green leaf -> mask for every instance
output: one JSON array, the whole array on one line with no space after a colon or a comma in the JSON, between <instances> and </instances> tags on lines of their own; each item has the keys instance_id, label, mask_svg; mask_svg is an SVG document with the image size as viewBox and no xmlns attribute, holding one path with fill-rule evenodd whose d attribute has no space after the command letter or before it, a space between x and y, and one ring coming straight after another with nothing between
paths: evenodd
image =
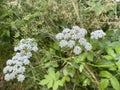
<instances>
[{"instance_id":1,"label":"green leaf","mask_svg":"<svg viewBox=\"0 0 120 90\"><path fill-rule=\"evenodd\" d=\"M69 82L70 80L69 76L64 76L62 79L62 83L63 85L66 81Z\"/></svg>"},{"instance_id":2,"label":"green leaf","mask_svg":"<svg viewBox=\"0 0 120 90\"><path fill-rule=\"evenodd\" d=\"M100 74L100 76L108 78L111 78L112 76L112 74L107 71L101 71Z\"/></svg>"},{"instance_id":3,"label":"green leaf","mask_svg":"<svg viewBox=\"0 0 120 90\"><path fill-rule=\"evenodd\" d=\"M103 57L108 60L113 60L113 57L110 55L104 55Z\"/></svg>"},{"instance_id":4,"label":"green leaf","mask_svg":"<svg viewBox=\"0 0 120 90\"><path fill-rule=\"evenodd\" d=\"M87 58L89 61L93 61L93 53L89 52L88 54L87 52Z\"/></svg>"},{"instance_id":5,"label":"green leaf","mask_svg":"<svg viewBox=\"0 0 120 90\"><path fill-rule=\"evenodd\" d=\"M57 72L55 75L56 79L59 79L60 75L60 72Z\"/></svg>"},{"instance_id":6,"label":"green leaf","mask_svg":"<svg viewBox=\"0 0 120 90\"><path fill-rule=\"evenodd\" d=\"M83 86L91 85L90 84L90 80L88 78L83 81Z\"/></svg>"},{"instance_id":7,"label":"green leaf","mask_svg":"<svg viewBox=\"0 0 120 90\"><path fill-rule=\"evenodd\" d=\"M57 90L58 86L58 84L57 80L55 84L54 82L53 89L53 90Z\"/></svg>"},{"instance_id":8,"label":"green leaf","mask_svg":"<svg viewBox=\"0 0 120 90\"><path fill-rule=\"evenodd\" d=\"M108 85L109 84L109 80L107 79L102 79L100 83L99 82L99 86L100 90L104 90Z\"/></svg>"},{"instance_id":9,"label":"green leaf","mask_svg":"<svg viewBox=\"0 0 120 90\"><path fill-rule=\"evenodd\" d=\"M53 68L49 68L51 69L48 69L49 78L55 79L55 72Z\"/></svg>"},{"instance_id":10,"label":"green leaf","mask_svg":"<svg viewBox=\"0 0 120 90\"><path fill-rule=\"evenodd\" d=\"M79 68L79 71L82 72L84 68L84 65L82 63Z\"/></svg>"},{"instance_id":11,"label":"green leaf","mask_svg":"<svg viewBox=\"0 0 120 90\"><path fill-rule=\"evenodd\" d=\"M87 55L87 53L82 53L84 54L79 55L79 57L75 59L75 62L78 63L85 60L85 59Z\"/></svg>"},{"instance_id":12,"label":"green leaf","mask_svg":"<svg viewBox=\"0 0 120 90\"><path fill-rule=\"evenodd\" d=\"M48 89L52 87L53 85L53 80L49 80L49 82L47 86L48 86Z\"/></svg>"},{"instance_id":13,"label":"green leaf","mask_svg":"<svg viewBox=\"0 0 120 90\"><path fill-rule=\"evenodd\" d=\"M112 87L116 90L120 90L120 85L118 80L114 77L113 76L110 80Z\"/></svg>"},{"instance_id":14,"label":"green leaf","mask_svg":"<svg viewBox=\"0 0 120 90\"><path fill-rule=\"evenodd\" d=\"M68 74L67 68L63 68L63 73L66 77Z\"/></svg>"},{"instance_id":15,"label":"green leaf","mask_svg":"<svg viewBox=\"0 0 120 90\"><path fill-rule=\"evenodd\" d=\"M48 83L48 80L44 79L38 84L44 85Z\"/></svg>"},{"instance_id":16,"label":"green leaf","mask_svg":"<svg viewBox=\"0 0 120 90\"><path fill-rule=\"evenodd\" d=\"M107 52L109 56L110 54L113 58L114 57L116 56L114 50L113 49L109 47L109 48L106 49Z\"/></svg>"},{"instance_id":17,"label":"green leaf","mask_svg":"<svg viewBox=\"0 0 120 90\"><path fill-rule=\"evenodd\" d=\"M73 77L75 73L75 69L73 68L69 68L69 74L72 78Z\"/></svg>"},{"instance_id":18,"label":"green leaf","mask_svg":"<svg viewBox=\"0 0 120 90\"><path fill-rule=\"evenodd\" d=\"M115 52L118 54L120 54L120 45L116 45L115 48Z\"/></svg>"},{"instance_id":19,"label":"green leaf","mask_svg":"<svg viewBox=\"0 0 120 90\"><path fill-rule=\"evenodd\" d=\"M53 86L53 90L57 90L58 88L58 86L62 86L62 84L63 86L62 81L59 80L55 82Z\"/></svg>"},{"instance_id":20,"label":"green leaf","mask_svg":"<svg viewBox=\"0 0 120 90\"><path fill-rule=\"evenodd\" d=\"M116 64L118 67L118 71L120 71L120 62L119 60Z\"/></svg>"},{"instance_id":21,"label":"green leaf","mask_svg":"<svg viewBox=\"0 0 120 90\"><path fill-rule=\"evenodd\" d=\"M56 72L55 74L55 70L53 68L49 68L48 71L48 75L45 75L45 79L44 79L39 83L42 85L47 85L48 89L51 88L53 88L53 90L57 90L58 86L62 86L63 85L63 81L58 79L60 78L60 72Z\"/></svg>"},{"instance_id":22,"label":"green leaf","mask_svg":"<svg viewBox=\"0 0 120 90\"><path fill-rule=\"evenodd\" d=\"M75 70L74 68L70 67L66 67L63 69L63 73L65 76L70 75L72 78L74 76Z\"/></svg>"}]
</instances>

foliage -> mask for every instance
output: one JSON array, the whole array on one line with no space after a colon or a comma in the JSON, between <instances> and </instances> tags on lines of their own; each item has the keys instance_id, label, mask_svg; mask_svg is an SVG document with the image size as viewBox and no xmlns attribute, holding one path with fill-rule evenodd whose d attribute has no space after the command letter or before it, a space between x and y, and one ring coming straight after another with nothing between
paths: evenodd
<instances>
[{"instance_id":1,"label":"foliage","mask_svg":"<svg viewBox=\"0 0 120 90\"><path fill-rule=\"evenodd\" d=\"M109 0L0 0L0 59L0 66L1 70L0 74L2 74L2 70L5 65L7 59L11 58L14 55L13 48L22 38L35 38L39 46L39 50L37 53L33 53L33 58L31 58L31 64L27 68L25 73L26 77L25 81L22 83L15 83L18 81L14 80L9 82L3 81L2 80L3 86L0 81L0 89L3 90L44 90L91 90L120 90L120 49L120 20L119 22L120 14L120 6L119 8L120 3L115 1ZM55 38L55 34L62 31L63 28L70 28L74 25L77 25L88 30L87 40L92 44L93 48L90 52L83 52L79 55L75 55L68 50L60 48L58 43ZM102 39L98 40L90 40L89 36L91 32L98 29L103 29L107 36Z\"/></svg>"}]
</instances>

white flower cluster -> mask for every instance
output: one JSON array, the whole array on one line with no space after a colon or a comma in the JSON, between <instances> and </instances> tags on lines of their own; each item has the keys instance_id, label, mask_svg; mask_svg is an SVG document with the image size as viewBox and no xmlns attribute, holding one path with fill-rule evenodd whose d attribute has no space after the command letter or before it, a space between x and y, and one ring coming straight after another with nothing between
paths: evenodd
<instances>
[{"instance_id":1,"label":"white flower cluster","mask_svg":"<svg viewBox=\"0 0 120 90\"><path fill-rule=\"evenodd\" d=\"M78 26L73 26L72 29L66 28L60 33L59 32L56 36L56 39L60 41L59 44L59 45L62 49L63 47L74 48L73 51L73 53L77 55L81 53L82 51L81 46L80 48L81 45L85 47L84 48L88 51L92 49L92 45L88 42L87 41L85 37L87 33L87 30L83 28L81 28Z\"/></svg>"},{"instance_id":2,"label":"white flower cluster","mask_svg":"<svg viewBox=\"0 0 120 90\"><path fill-rule=\"evenodd\" d=\"M91 39L94 39L99 40L97 39L102 38L107 34L102 31L104 30L97 30L92 32L91 33Z\"/></svg>"},{"instance_id":3,"label":"white flower cluster","mask_svg":"<svg viewBox=\"0 0 120 90\"><path fill-rule=\"evenodd\" d=\"M3 69L3 72L5 75L4 79L7 81L9 81L13 79L18 78L16 79L20 82L24 82L23 81L25 78L24 74L26 67L25 69L25 65L29 65L30 62L29 59L32 55L31 51L35 51L35 53L38 49L37 44L34 39L30 38L26 39L22 39L19 44L15 47L14 46L14 51L20 51L16 53L14 57L13 55L12 59L9 59L6 63L7 66Z\"/></svg>"}]
</instances>

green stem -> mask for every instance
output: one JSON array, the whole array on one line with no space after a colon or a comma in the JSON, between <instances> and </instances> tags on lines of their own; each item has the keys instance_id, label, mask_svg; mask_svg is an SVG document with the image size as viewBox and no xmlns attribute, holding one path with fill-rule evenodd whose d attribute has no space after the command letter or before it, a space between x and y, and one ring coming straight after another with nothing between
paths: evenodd
<instances>
[{"instance_id":1,"label":"green stem","mask_svg":"<svg viewBox=\"0 0 120 90\"><path fill-rule=\"evenodd\" d=\"M99 89L99 82L97 78L94 74L92 70L90 69L88 65L84 65L85 70L91 75L91 78L92 82L96 84L98 89Z\"/></svg>"},{"instance_id":2,"label":"green stem","mask_svg":"<svg viewBox=\"0 0 120 90\"><path fill-rule=\"evenodd\" d=\"M117 64L120 64L120 62L118 62L117 61L116 65L114 63L113 64L109 64L99 65L101 64L97 65L89 63L85 63L88 65L95 67L101 67L106 68L114 66L116 66Z\"/></svg>"},{"instance_id":3,"label":"green stem","mask_svg":"<svg viewBox=\"0 0 120 90\"><path fill-rule=\"evenodd\" d=\"M34 80L36 80L36 78L33 70L31 69ZM30 63L30 67L33 68L33 67Z\"/></svg>"}]
</instances>

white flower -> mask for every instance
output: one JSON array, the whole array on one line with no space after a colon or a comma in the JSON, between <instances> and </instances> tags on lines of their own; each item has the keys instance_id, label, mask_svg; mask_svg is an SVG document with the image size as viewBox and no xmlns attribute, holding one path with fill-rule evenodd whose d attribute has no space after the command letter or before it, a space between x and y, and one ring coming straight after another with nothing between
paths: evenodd
<instances>
[{"instance_id":1,"label":"white flower","mask_svg":"<svg viewBox=\"0 0 120 90\"><path fill-rule=\"evenodd\" d=\"M86 45L87 42L85 38L80 38L79 41L80 45Z\"/></svg>"},{"instance_id":2,"label":"white flower","mask_svg":"<svg viewBox=\"0 0 120 90\"><path fill-rule=\"evenodd\" d=\"M80 38L75 34L74 33L71 37L71 39L76 40Z\"/></svg>"},{"instance_id":3,"label":"white flower","mask_svg":"<svg viewBox=\"0 0 120 90\"><path fill-rule=\"evenodd\" d=\"M14 79L15 77L15 73L11 73L9 74L10 78L10 79Z\"/></svg>"},{"instance_id":4,"label":"white flower","mask_svg":"<svg viewBox=\"0 0 120 90\"><path fill-rule=\"evenodd\" d=\"M18 67L19 66L15 65L13 67L13 72L17 74Z\"/></svg>"},{"instance_id":5,"label":"white flower","mask_svg":"<svg viewBox=\"0 0 120 90\"><path fill-rule=\"evenodd\" d=\"M12 60L17 60L22 56L21 53L16 53L15 56L12 57Z\"/></svg>"},{"instance_id":6,"label":"white flower","mask_svg":"<svg viewBox=\"0 0 120 90\"><path fill-rule=\"evenodd\" d=\"M32 57L32 53L31 52L27 52L26 55L28 58Z\"/></svg>"},{"instance_id":7,"label":"white flower","mask_svg":"<svg viewBox=\"0 0 120 90\"><path fill-rule=\"evenodd\" d=\"M75 46L74 50L73 51L76 55L80 54L82 51L82 50L79 46Z\"/></svg>"},{"instance_id":8,"label":"white flower","mask_svg":"<svg viewBox=\"0 0 120 90\"><path fill-rule=\"evenodd\" d=\"M6 66L3 70L3 72L4 74L8 72L10 67L11 66Z\"/></svg>"},{"instance_id":9,"label":"white flower","mask_svg":"<svg viewBox=\"0 0 120 90\"><path fill-rule=\"evenodd\" d=\"M61 40L64 36L64 34L62 33L58 33L55 38L58 40Z\"/></svg>"},{"instance_id":10,"label":"white flower","mask_svg":"<svg viewBox=\"0 0 120 90\"><path fill-rule=\"evenodd\" d=\"M27 45L25 44L21 44L18 46L19 50L21 50L25 49L26 46L27 48Z\"/></svg>"},{"instance_id":11,"label":"white flower","mask_svg":"<svg viewBox=\"0 0 120 90\"><path fill-rule=\"evenodd\" d=\"M10 74L5 74L5 75L4 79L7 81L9 81L11 79Z\"/></svg>"},{"instance_id":12,"label":"white flower","mask_svg":"<svg viewBox=\"0 0 120 90\"><path fill-rule=\"evenodd\" d=\"M68 28L64 28L66 29L63 29L62 33L65 34L70 32L70 29Z\"/></svg>"},{"instance_id":13,"label":"white flower","mask_svg":"<svg viewBox=\"0 0 120 90\"><path fill-rule=\"evenodd\" d=\"M13 60L9 59L6 63L8 65L12 65L13 64Z\"/></svg>"},{"instance_id":14,"label":"white flower","mask_svg":"<svg viewBox=\"0 0 120 90\"><path fill-rule=\"evenodd\" d=\"M24 73L25 72L25 68L26 67L22 66L18 68L17 72L20 73Z\"/></svg>"},{"instance_id":15,"label":"white flower","mask_svg":"<svg viewBox=\"0 0 120 90\"><path fill-rule=\"evenodd\" d=\"M31 42L35 40L32 38L27 38L26 41Z\"/></svg>"},{"instance_id":16,"label":"white flower","mask_svg":"<svg viewBox=\"0 0 120 90\"><path fill-rule=\"evenodd\" d=\"M35 52L39 51L38 50L38 47L35 46L31 49Z\"/></svg>"},{"instance_id":17,"label":"white flower","mask_svg":"<svg viewBox=\"0 0 120 90\"><path fill-rule=\"evenodd\" d=\"M83 28L82 29L81 27L80 32L83 37L85 37L86 33L87 35L87 30Z\"/></svg>"},{"instance_id":18,"label":"white flower","mask_svg":"<svg viewBox=\"0 0 120 90\"><path fill-rule=\"evenodd\" d=\"M26 60L23 60L23 62L25 65L29 65L30 61L28 59L24 59Z\"/></svg>"},{"instance_id":19,"label":"white flower","mask_svg":"<svg viewBox=\"0 0 120 90\"><path fill-rule=\"evenodd\" d=\"M85 48L88 52L89 51L92 49L92 45L91 44L87 42L85 46Z\"/></svg>"},{"instance_id":20,"label":"white flower","mask_svg":"<svg viewBox=\"0 0 120 90\"><path fill-rule=\"evenodd\" d=\"M5 73L10 72L13 70L12 66L6 66L3 70L4 75Z\"/></svg>"},{"instance_id":21,"label":"white flower","mask_svg":"<svg viewBox=\"0 0 120 90\"><path fill-rule=\"evenodd\" d=\"M28 39L21 39L20 42L14 49L14 51L18 51L18 50L21 51L21 50L27 50L27 51L29 50L29 51L32 51L32 48L33 50L37 51L37 48L36 48L37 47L37 44L33 38L28 38ZM34 48L34 49L33 48Z\"/></svg>"},{"instance_id":22,"label":"white flower","mask_svg":"<svg viewBox=\"0 0 120 90\"><path fill-rule=\"evenodd\" d=\"M72 29L71 28L70 33L71 35L76 34L76 30Z\"/></svg>"},{"instance_id":23,"label":"white flower","mask_svg":"<svg viewBox=\"0 0 120 90\"><path fill-rule=\"evenodd\" d=\"M14 47L14 51L18 51L19 49L19 47Z\"/></svg>"},{"instance_id":24,"label":"white flower","mask_svg":"<svg viewBox=\"0 0 120 90\"><path fill-rule=\"evenodd\" d=\"M19 74L17 78L19 82L24 82L22 81L26 78L25 77L23 74Z\"/></svg>"},{"instance_id":25,"label":"white flower","mask_svg":"<svg viewBox=\"0 0 120 90\"><path fill-rule=\"evenodd\" d=\"M11 72L12 72L13 68L13 66L9 66L9 67L8 71Z\"/></svg>"},{"instance_id":26,"label":"white flower","mask_svg":"<svg viewBox=\"0 0 120 90\"><path fill-rule=\"evenodd\" d=\"M64 33L64 39L69 39L71 37L70 33L66 33L65 35Z\"/></svg>"},{"instance_id":27,"label":"white flower","mask_svg":"<svg viewBox=\"0 0 120 90\"><path fill-rule=\"evenodd\" d=\"M61 48L67 46L68 42L65 40L61 40L59 44L59 45Z\"/></svg>"},{"instance_id":28,"label":"white flower","mask_svg":"<svg viewBox=\"0 0 120 90\"><path fill-rule=\"evenodd\" d=\"M75 45L75 41L73 40L69 40L68 43L68 47L71 48Z\"/></svg>"},{"instance_id":29,"label":"white flower","mask_svg":"<svg viewBox=\"0 0 120 90\"><path fill-rule=\"evenodd\" d=\"M92 32L91 33L91 39L95 39L98 40L98 39L103 37L107 34L102 31L104 30L97 30Z\"/></svg>"},{"instance_id":30,"label":"white flower","mask_svg":"<svg viewBox=\"0 0 120 90\"><path fill-rule=\"evenodd\" d=\"M15 65L20 66L24 65L23 64L22 62L17 60L15 64Z\"/></svg>"},{"instance_id":31,"label":"white flower","mask_svg":"<svg viewBox=\"0 0 120 90\"><path fill-rule=\"evenodd\" d=\"M73 30L79 31L81 28L78 26L73 26L72 29Z\"/></svg>"}]
</instances>

